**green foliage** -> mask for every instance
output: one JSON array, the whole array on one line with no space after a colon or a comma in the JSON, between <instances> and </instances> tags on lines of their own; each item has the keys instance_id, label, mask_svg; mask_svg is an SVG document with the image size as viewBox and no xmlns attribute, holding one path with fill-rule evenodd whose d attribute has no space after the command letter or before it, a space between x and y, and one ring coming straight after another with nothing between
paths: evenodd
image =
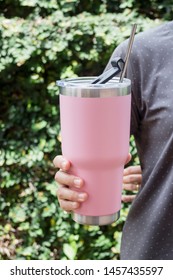
<instances>
[{"instance_id":1,"label":"green foliage","mask_svg":"<svg viewBox=\"0 0 173 280\"><path fill-rule=\"evenodd\" d=\"M0 186L0 259L118 259L122 227L128 211L128 206L123 207L121 217L117 223L104 227L97 227L81 226L73 222L69 214L65 213L59 208L56 196L57 185L54 180L55 171L52 164L54 156L61 153L61 144L59 140L60 125L59 121L58 90L55 84L56 79L74 76L97 75L102 72L112 52L117 45L129 36L132 23L136 22L138 26L138 32L161 22L155 18L171 18L173 11L171 1L139 1L131 0L125 1L119 0L111 1L53 0L48 1L30 0L0 0L0 102L1 106L0 115L0 165L1 169ZM133 138L130 145L133 156L133 164L137 164L138 160Z\"/></svg>"}]
</instances>

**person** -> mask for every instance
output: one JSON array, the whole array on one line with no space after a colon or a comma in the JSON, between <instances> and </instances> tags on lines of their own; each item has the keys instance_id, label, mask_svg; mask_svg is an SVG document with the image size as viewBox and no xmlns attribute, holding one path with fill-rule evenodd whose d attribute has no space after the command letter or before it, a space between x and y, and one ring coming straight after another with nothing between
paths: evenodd
<instances>
[{"instance_id":1,"label":"person","mask_svg":"<svg viewBox=\"0 0 173 280\"><path fill-rule=\"evenodd\" d=\"M136 35L135 38L127 70L126 77L131 79L132 85L131 133L135 138L138 153L142 172L142 180L141 187L132 204L125 223L122 234L120 258L123 260L173 260L173 223L172 219L173 215L173 116L173 80L172 76L173 66L173 20ZM117 56L124 58L126 52L128 41L126 40L118 46L112 55L106 69L109 69L111 59ZM63 182L64 186L73 184L68 175L62 172L61 177L66 178ZM61 191L59 191L59 200L62 208L66 208L67 202L63 200ZM54 164L59 168L63 162L66 170L69 168L69 163L63 161L56 165L56 159ZM71 195L74 199L76 194L72 193L66 188L65 192L67 200ZM68 207L78 207L78 202L72 200ZM81 193L80 201L87 199L86 194ZM75 183L79 187L83 184L78 178ZM56 178L57 181L61 182L59 172Z\"/></svg>"}]
</instances>

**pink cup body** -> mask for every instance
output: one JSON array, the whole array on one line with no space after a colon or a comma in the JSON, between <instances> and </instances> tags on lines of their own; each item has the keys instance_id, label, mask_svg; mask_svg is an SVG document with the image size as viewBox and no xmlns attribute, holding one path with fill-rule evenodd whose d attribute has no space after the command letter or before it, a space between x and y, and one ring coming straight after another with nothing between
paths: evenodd
<instances>
[{"instance_id":1,"label":"pink cup body","mask_svg":"<svg viewBox=\"0 0 173 280\"><path fill-rule=\"evenodd\" d=\"M121 206L122 181L123 177L123 170L128 156L129 150L130 120L131 98L131 94L123 96L117 96L101 98L85 98L60 95L60 113L61 125L62 147L62 152L65 158L71 162L71 166L70 173L80 177L84 180L84 185L80 191L88 193L88 198L75 212L81 215L90 216L99 216L110 215L120 210Z\"/></svg>"}]
</instances>

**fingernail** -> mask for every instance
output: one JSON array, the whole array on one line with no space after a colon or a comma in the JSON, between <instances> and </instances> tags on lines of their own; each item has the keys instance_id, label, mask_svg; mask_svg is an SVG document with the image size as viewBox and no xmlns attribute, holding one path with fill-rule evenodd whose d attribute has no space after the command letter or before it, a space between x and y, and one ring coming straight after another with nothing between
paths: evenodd
<instances>
[{"instance_id":1,"label":"fingernail","mask_svg":"<svg viewBox=\"0 0 173 280\"><path fill-rule=\"evenodd\" d=\"M74 183L76 187L80 187L82 183L81 179L77 178L75 180L74 178Z\"/></svg>"},{"instance_id":2,"label":"fingernail","mask_svg":"<svg viewBox=\"0 0 173 280\"><path fill-rule=\"evenodd\" d=\"M84 201L86 198L86 194L82 193L81 192L78 196L78 200L80 201Z\"/></svg>"},{"instance_id":3,"label":"fingernail","mask_svg":"<svg viewBox=\"0 0 173 280\"><path fill-rule=\"evenodd\" d=\"M67 161L63 161L62 164L62 169L66 169L67 163Z\"/></svg>"}]
</instances>

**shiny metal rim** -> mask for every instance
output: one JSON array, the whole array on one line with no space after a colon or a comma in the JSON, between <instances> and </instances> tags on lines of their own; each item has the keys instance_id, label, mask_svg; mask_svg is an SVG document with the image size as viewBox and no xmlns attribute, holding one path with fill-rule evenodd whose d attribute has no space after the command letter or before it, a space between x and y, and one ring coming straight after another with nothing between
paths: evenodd
<instances>
[{"instance_id":1,"label":"shiny metal rim","mask_svg":"<svg viewBox=\"0 0 173 280\"><path fill-rule=\"evenodd\" d=\"M87 77L81 78L83 77L79 78L73 79L68 79L60 81L57 81L57 84L60 88L60 93L61 95L78 97L88 98L86 97L93 98L102 98L118 96L122 96L129 95L131 92L131 81L128 79L123 79L123 83L119 83L119 78L114 78L109 82L105 84L91 84L95 77Z\"/></svg>"},{"instance_id":2,"label":"shiny metal rim","mask_svg":"<svg viewBox=\"0 0 173 280\"><path fill-rule=\"evenodd\" d=\"M80 224L87 225L107 225L112 223L119 219L120 215L120 211L119 211L115 213L110 215L100 216L86 216L75 213L72 214L72 217L74 221Z\"/></svg>"}]
</instances>

